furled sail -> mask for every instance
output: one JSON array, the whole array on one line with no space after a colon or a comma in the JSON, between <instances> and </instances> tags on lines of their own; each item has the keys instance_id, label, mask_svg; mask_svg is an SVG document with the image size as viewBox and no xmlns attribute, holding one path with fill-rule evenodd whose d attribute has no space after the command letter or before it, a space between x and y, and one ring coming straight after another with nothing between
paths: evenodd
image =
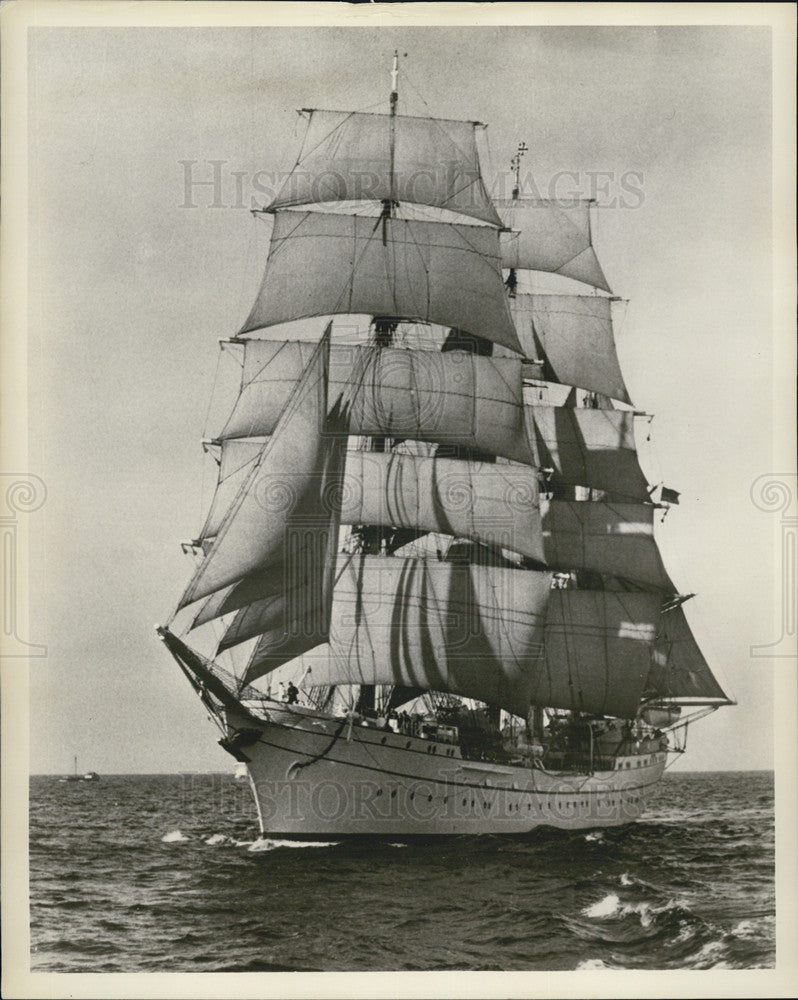
<instances>
[{"instance_id":1,"label":"furled sail","mask_svg":"<svg viewBox=\"0 0 798 1000\"><path fill-rule=\"evenodd\" d=\"M524 716L527 710L534 667L542 655L543 623L550 590L550 574L476 565L466 566L425 560L360 556L349 561L336 584L328 656L320 651L309 658L314 684L387 683L449 692L483 700ZM262 655L257 644L244 677L248 683L274 668L269 658Z\"/></svg>"},{"instance_id":2,"label":"furled sail","mask_svg":"<svg viewBox=\"0 0 798 1000\"><path fill-rule=\"evenodd\" d=\"M330 401L341 397L348 407L351 434L408 438L467 447L533 465L525 434L520 359L483 357L460 351L443 352L360 346L332 345L330 365ZM282 405L296 383L310 348L303 341L245 341L240 396L220 436L226 438L270 435Z\"/></svg>"},{"instance_id":3,"label":"furled sail","mask_svg":"<svg viewBox=\"0 0 798 1000\"><path fill-rule=\"evenodd\" d=\"M678 606L663 612L653 652L646 692L657 697L691 700L699 702L731 702L717 682L692 633L682 607Z\"/></svg>"},{"instance_id":4,"label":"furled sail","mask_svg":"<svg viewBox=\"0 0 798 1000\"><path fill-rule=\"evenodd\" d=\"M585 486L608 492L614 496L646 501L649 493L648 485L638 463L633 428L634 415L630 411L527 405L526 410L528 434L533 455L531 464L543 469L551 469L553 480L560 483Z\"/></svg>"},{"instance_id":5,"label":"furled sail","mask_svg":"<svg viewBox=\"0 0 798 1000\"><path fill-rule=\"evenodd\" d=\"M530 700L539 705L632 719L636 715L649 670L652 647L660 614L661 598L656 594L576 590L552 590L548 606L545 633L545 662L535 671Z\"/></svg>"},{"instance_id":6,"label":"furled sail","mask_svg":"<svg viewBox=\"0 0 798 1000\"><path fill-rule=\"evenodd\" d=\"M310 358L277 420L273 436L265 442L219 525L215 537L181 599L181 608L241 580L254 571L315 559L318 580L325 577L318 569L333 561L337 538L337 515L328 502L329 491L342 484L345 450L345 422L338 413L327 414L327 385L330 327ZM329 424L334 422L338 435L324 435Z\"/></svg>"},{"instance_id":7,"label":"furled sail","mask_svg":"<svg viewBox=\"0 0 798 1000\"><path fill-rule=\"evenodd\" d=\"M457 328L520 352L503 285L498 232L490 227L315 212L284 210L275 212L271 244L262 285L241 333L307 317L340 314L366 314L429 322Z\"/></svg>"},{"instance_id":8,"label":"furled sail","mask_svg":"<svg viewBox=\"0 0 798 1000\"><path fill-rule=\"evenodd\" d=\"M501 222L489 197L480 173L475 134L478 123L431 118L308 109L309 121L297 163L270 206L270 210L313 203L366 200L409 202L453 211L500 226ZM392 133L394 144L393 158L390 147Z\"/></svg>"},{"instance_id":9,"label":"furled sail","mask_svg":"<svg viewBox=\"0 0 798 1000\"><path fill-rule=\"evenodd\" d=\"M543 378L549 381L570 385L597 392L626 403L631 403L619 365L614 341L610 299L598 296L518 294L510 303L519 339L526 357L544 360Z\"/></svg>"},{"instance_id":10,"label":"furled sail","mask_svg":"<svg viewBox=\"0 0 798 1000\"><path fill-rule=\"evenodd\" d=\"M667 574L654 538L653 523L657 508L651 504L556 500L542 501L541 506L545 560L550 567L560 569L585 569L619 577L668 594L673 594L675 589Z\"/></svg>"},{"instance_id":11,"label":"furled sail","mask_svg":"<svg viewBox=\"0 0 798 1000\"><path fill-rule=\"evenodd\" d=\"M506 228L511 231L503 234L501 242L503 266L507 268L537 270L559 274L610 292L609 287L592 245L590 221L590 202L583 200L566 201L529 198L500 200L496 202L499 214Z\"/></svg>"}]
</instances>

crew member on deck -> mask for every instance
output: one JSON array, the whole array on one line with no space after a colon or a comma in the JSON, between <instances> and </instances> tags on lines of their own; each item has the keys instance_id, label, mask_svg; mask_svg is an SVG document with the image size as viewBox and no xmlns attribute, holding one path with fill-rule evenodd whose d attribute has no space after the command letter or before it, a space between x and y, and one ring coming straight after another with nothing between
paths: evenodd
<instances>
[{"instance_id":1,"label":"crew member on deck","mask_svg":"<svg viewBox=\"0 0 798 1000\"><path fill-rule=\"evenodd\" d=\"M298 691L297 687L292 683L294 682L289 682L287 689L287 697L286 699L288 704L296 704L298 700Z\"/></svg>"}]
</instances>

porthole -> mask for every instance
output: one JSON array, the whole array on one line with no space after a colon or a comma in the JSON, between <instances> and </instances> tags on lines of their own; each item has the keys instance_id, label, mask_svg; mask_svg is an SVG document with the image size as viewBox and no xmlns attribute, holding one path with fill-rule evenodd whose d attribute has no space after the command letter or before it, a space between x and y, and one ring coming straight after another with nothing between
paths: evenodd
<instances>
[{"instance_id":1,"label":"porthole","mask_svg":"<svg viewBox=\"0 0 798 1000\"><path fill-rule=\"evenodd\" d=\"M393 789L391 792L391 798L395 798L397 793L396 789Z\"/></svg>"},{"instance_id":2,"label":"porthole","mask_svg":"<svg viewBox=\"0 0 798 1000\"><path fill-rule=\"evenodd\" d=\"M379 797L382 795L383 791L383 789L381 788L379 788L376 793L376 796Z\"/></svg>"},{"instance_id":3,"label":"porthole","mask_svg":"<svg viewBox=\"0 0 798 1000\"><path fill-rule=\"evenodd\" d=\"M411 742L409 739L406 743L406 749L409 749L411 746Z\"/></svg>"},{"instance_id":4,"label":"porthole","mask_svg":"<svg viewBox=\"0 0 798 1000\"><path fill-rule=\"evenodd\" d=\"M432 802L433 800L433 796L430 794L428 797L428 802Z\"/></svg>"},{"instance_id":5,"label":"porthole","mask_svg":"<svg viewBox=\"0 0 798 1000\"><path fill-rule=\"evenodd\" d=\"M386 742L387 737L383 736L380 741L383 746Z\"/></svg>"}]
</instances>

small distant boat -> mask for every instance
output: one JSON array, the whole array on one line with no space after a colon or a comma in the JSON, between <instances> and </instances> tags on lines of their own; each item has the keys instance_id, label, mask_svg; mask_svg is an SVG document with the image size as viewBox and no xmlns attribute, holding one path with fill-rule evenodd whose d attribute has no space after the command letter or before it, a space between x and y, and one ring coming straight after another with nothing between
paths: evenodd
<instances>
[{"instance_id":1,"label":"small distant boat","mask_svg":"<svg viewBox=\"0 0 798 1000\"><path fill-rule=\"evenodd\" d=\"M87 772L82 775L78 774L77 757L73 757L73 773L60 778L59 782L92 781L100 781L99 776L97 772L91 771Z\"/></svg>"},{"instance_id":2,"label":"small distant boat","mask_svg":"<svg viewBox=\"0 0 798 1000\"><path fill-rule=\"evenodd\" d=\"M234 772L234 778L238 781L244 781L248 780L248 773L247 764L244 762L238 762L235 767Z\"/></svg>"}]
</instances>

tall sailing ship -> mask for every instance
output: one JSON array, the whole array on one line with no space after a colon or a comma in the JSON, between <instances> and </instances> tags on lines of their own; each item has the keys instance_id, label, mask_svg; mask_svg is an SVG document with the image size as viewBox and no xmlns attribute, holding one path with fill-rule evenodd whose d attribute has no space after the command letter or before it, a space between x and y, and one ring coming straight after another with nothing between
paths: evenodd
<instances>
[{"instance_id":1,"label":"tall sailing ship","mask_svg":"<svg viewBox=\"0 0 798 1000\"><path fill-rule=\"evenodd\" d=\"M228 417L203 446L218 466L218 486L199 537L184 545L197 565L169 625L157 631L222 731L221 745L248 770L263 834L299 838L525 832L540 825L576 829L624 824L639 817L671 754L684 751L688 721L729 703L691 634L682 603L659 554L653 528L679 494L648 482L637 459L636 434L650 417L635 410L623 379L613 335L614 299L592 245L590 203L522 197L518 146L512 198L491 200L481 172L477 141L482 123L399 115L397 57L386 114L302 109L307 131L295 166L270 204L252 213L273 225L265 273L249 316L237 334L219 345L240 363L240 390Z\"/></svg>"}]
</instances>

